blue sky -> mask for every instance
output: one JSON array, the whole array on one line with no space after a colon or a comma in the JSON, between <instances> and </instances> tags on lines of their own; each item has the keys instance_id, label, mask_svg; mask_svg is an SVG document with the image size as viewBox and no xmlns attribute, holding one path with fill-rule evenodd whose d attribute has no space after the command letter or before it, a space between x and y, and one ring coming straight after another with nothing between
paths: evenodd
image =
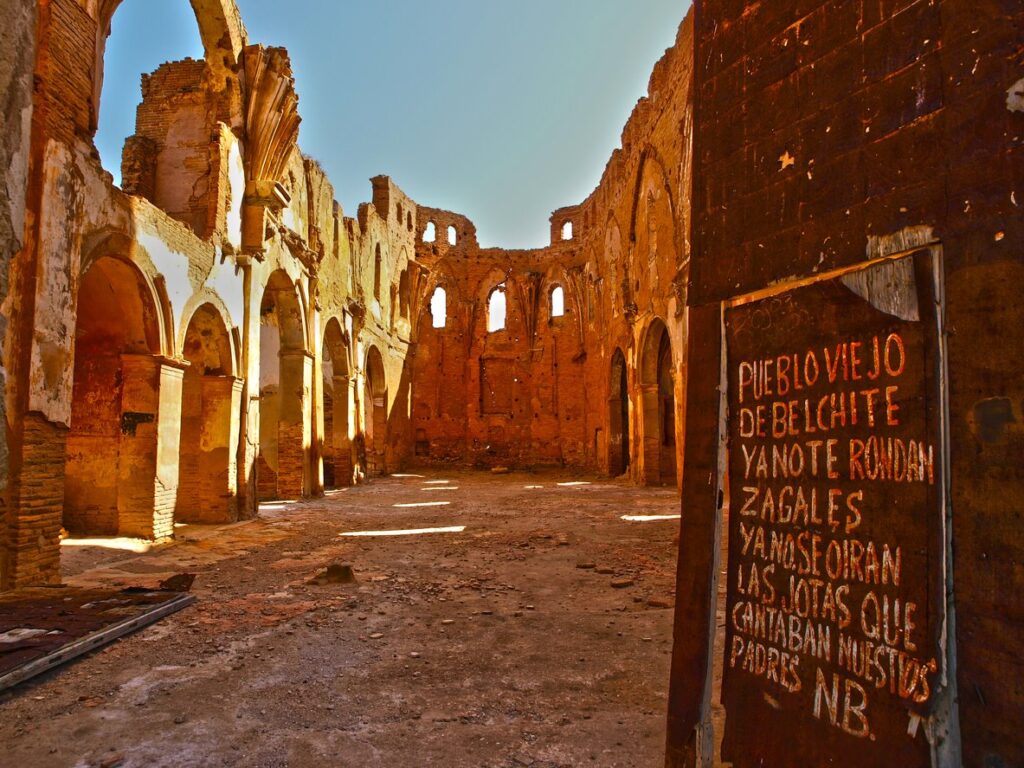
<instances>
[{"instance_id":1,"label":"blue sky","mask_svg":"<svg viewBox=\"0 0 1024 768\"><path fill-rule=\"evenodd\" d=\"M636 100L644 94L652 66L670 45L689 6L688 0L296 0L238 0L252 42L288 47L293 61L303 117L300 146L325 166L347 215L355 215L357 204L370 198L369 177L387 173L420 204L462 212L476 222L482 245L532 248L548 243L548 217L554 209L582 201L596 185ZM106 76L97 144L106 167L118 176L123 139L134 132L134 110L140 98L139 77L165 61L203 55L194 18L186 0L126 0L114 18L105 64Z\"/></svg>"}]
</instances>

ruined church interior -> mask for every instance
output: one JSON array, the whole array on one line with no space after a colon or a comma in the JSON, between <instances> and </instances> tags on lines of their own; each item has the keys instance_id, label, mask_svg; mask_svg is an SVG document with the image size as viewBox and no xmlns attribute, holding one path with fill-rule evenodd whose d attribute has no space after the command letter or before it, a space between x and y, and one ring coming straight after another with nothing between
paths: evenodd
<instances>
[{"instance_id":1,"label":"ruined church interior","mask_svg":"<svg viewBox=\"0 0 1024 768\"><path fill-rule=\"evenodd\" d=\"M107 54L123 0L0 0L0 416L0 768L150 768L320 766L787 768L798 765L873 768L1020 768L1024 755L1024 258L1024 2L1008 0L681 0L645 87L583 198L556 201L539 247L494 247L478 232L472 205L491 181L484 166L463 211L402 190L402 164L373 156L380 169L360 190L329 173L304 142L317 134L296 52L246 28L268 28L244 0L185 0L203 55L167 61L135 82L132 128L112 161L97 148L107 80L121 76ZM365 201L349 210L338 200L354 191ZM624 26L642 3L617 9Z\"/></svg>"}]
</instances>

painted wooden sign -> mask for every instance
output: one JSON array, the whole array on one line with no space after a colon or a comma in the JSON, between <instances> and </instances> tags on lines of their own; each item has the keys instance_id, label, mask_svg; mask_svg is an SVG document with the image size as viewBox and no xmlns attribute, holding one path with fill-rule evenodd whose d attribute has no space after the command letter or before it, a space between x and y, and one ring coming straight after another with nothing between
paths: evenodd
<instances>
[{"instance_id":1,"label":"painted wooden sign","mask_svg":"<svg viewBox=\"0 0 1024 768\"><path fill-rule=\"evenodd\" d=\"M928 766L929 750L920 721L929 711L941 666L943 520L940 364L932 258L926 254L891 262L726 310L729 502L726 629L722 698L727 714L722 757L738 768L787 768L793 766Z\"/></svg>"}]
</instances>

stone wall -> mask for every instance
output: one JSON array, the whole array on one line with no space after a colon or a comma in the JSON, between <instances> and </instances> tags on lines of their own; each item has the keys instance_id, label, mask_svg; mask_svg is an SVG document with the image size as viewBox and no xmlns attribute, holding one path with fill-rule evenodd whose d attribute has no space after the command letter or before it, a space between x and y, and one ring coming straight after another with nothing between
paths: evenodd
<instances>
[{"instance_id":1,"label":"stone wall","mask_svg":"<svg viewBox=\"0 0 1024 768\"><path fill-rule=\"evenodd\" d=\"M28 164L32 107L32 76L35 53L35 31L36 3L28 0L5 0L0 7L0 13L5 20L0 36L0 93L5 94L3 108L0 112L0 169L4 169L3 182L0 186L0 307L6 306L10 289L10 267L15 254L21 249L27 201ZM9 501L9 450L8 446L9 424L6 382L9 370L8 349L9 311L0 310L0 402L0 421L4 426L0 439L0 488L3 492L0 502L0 540L4 533ZM11 547L7 545L0 550L0 589L7 585L13 565L7 559Z\"/></svg>"},{"instance_id":2,"label":"stone wall","mask_svg":"<svg viewBox=\"0 0 1024 768\"><path fill-rule=\"evenodd\" d=\"M681 460L686 324L683 301L689 251L687 229L689 198L692 23L688 18L680 27L676 42L652 72L648 95L639 101L622 134L622 147L614 152L597 188L582 204L557 210L551 217L551 246L526 252L479 248L474 224L459 213L418 207L416 261L423 268L413 369L412 441L417 462L523 466L554 465L607 472L619 469L607 448L613 438L630 445L632 477L642 482L676 484ZM671 343L671 395L658 405L656 363L644 343L666 327ZM612 435L620 405L613 401L613 359L617 351L626 359L628 371L628 436ZM505 329L490 333L487 324L489 296L498 285L504 285L507 313ZM429 303L439 285L447 294L447 320L444 328L434 328ZM564 294L565 316L551 317L551 296L557 286ZM655 413L666 401L674 411L667 420Z\"/></svg>"},{"instance_id":3,"label":"stone wall","mask_svg":"<svg viewBox=\"0 0 1024 768\"><path fill-rule=\"evenodd\" d=\"M722 309L846 274L906 255L938 265L933 274L918 273L917 288L935 283L943 335L926 354L942 386L936 409L948 408L946 495L921 514L946 524L946 540L908 542L945 567L929 591L929 616L938 623L936 669L928 710L898 723L899 738L888 746L890 756L917 738L913 764L1007 766L1024 761L1018 726L1024 713L1020 687L1022 647L1019 595L1022 587L1020 517L1024 486L1020 459L1024 355L1019 299L1024 231L1020 210L1024 124L1020 32L1024 14L1019 4L968 0L878 2L778 2L751 4L701 0L696 3L695 149L692 264L690 285L691 363L717 370L725 352L720 346ZM707 377L689 394L687 450L669 745L670 765L692 765L698 751L710 756L710 701L697 695L718 673L707 665L715 625L719 543L716 510L722 497L718 444L718 377ZM792 759L807 749L844 765L870 748L853 735L836 747L827 721L790 741ZM772 712L754 722L737 722L737 714L726 712L726 739L731 727L768 741ZM895 537L902 529L896 504L889 527ZM902 283L895 281L882 292L891 303ZM822 320L816 334L825 341L833 329ZM750 701L762 695L751 680Z\"/></svg>"}]
</instances>

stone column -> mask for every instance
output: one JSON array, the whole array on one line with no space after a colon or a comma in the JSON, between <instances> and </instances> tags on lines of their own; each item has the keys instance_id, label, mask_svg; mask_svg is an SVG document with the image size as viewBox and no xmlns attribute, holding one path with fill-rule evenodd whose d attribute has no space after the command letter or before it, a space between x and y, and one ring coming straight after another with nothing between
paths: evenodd
<instances>
[{"instance_id":1,"label":"stone column","mask_svg":"<svg viewBox=\"0 0 1024 768\"><path fill-rule=\"evenodd\" d=\"M181 400L184 364L163 357L150 355L126 354L121 356L123 380L120 447L118 466L118 514L120 535L158 540L172 537L179 474L179 442L181 419Z\"/></svg>"},{"instance_id":2,"label":"stone column","mask_svg":"<svg viewBox=\"0 0 1024 768\"><path fill-rule=\"evenodd\" d=\"M661 414L660 391L658 383L641 385L639 390L641 409L641 449L637 453L641 460L640 479L644 485L658 485L661 480Z\"/></svg>"},{"instance_id":3,"label":"stone column","mask_svg":"<svg viewBox=\"0 0 1024 768\"><path fill-rule=\"evenodd\" d=\"M312 435L311 422L312 410L311 403L313 356L303 350L282 350L280 354L280 414L278 424L278 460L277 493L283 499L295 499L310 495L312 489L311 446Z\"/></svg>"},{"instance_id":4,"label":"stone column","mask_svg":"<svg viewBox=\"0 0 1024 768\"><path fill-rule=\"evenodd\" d=\"M201 429L199 447L198 494L199 498L198 521L206 523L221 523L232 522L238 518L238 485L237 460L240 429L240 412L243 380L230 376L203 376L202 383Z\"/></svg>"},{"instance_id":5,"label":"stone column","mask_svg":"<svg viewBox=\"0 0 1024 768\"><path fill-rule=\"evenodd\" d=\"M332 444L334 448L334 458L335 484L339 487L351 486L353 482L353 462L349 420L350 404L350 382L347 377L335 376L333 380L334 399Z\"/></svg>"}]
</instances>

